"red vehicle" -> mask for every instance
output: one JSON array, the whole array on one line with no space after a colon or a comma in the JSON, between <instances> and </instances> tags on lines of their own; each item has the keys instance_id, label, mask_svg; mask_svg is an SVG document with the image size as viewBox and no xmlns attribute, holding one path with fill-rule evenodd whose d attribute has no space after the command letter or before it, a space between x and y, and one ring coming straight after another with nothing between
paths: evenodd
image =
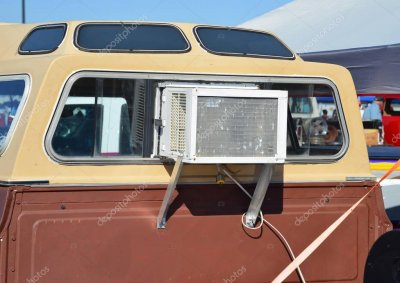
<instances>
[{"instance_id":1,"label":"red vehicle","mask_svg":"<svg viewBox=\"0 0 400 283\"><path fill-rule=\"evenodd\" d=\"M383 98L383 102L378 102L380 108L382 113L382 125L380 125L371 121L364 121L364 128L377 128L382 127L382 144L389 145L400 146L400 99L399 95L393 94L380 94L376 96ZM373 102L374 96L367 95L369 96L359 96L361 114Z\"/></svg>"},{"instance_id":2,"label":"red vehicle","mask_svg":"<svg viewBox=\"0 0 400 283\"><path fill-rule=\"evenodd\" d=\"M385 144L391 144L396 146L400 146L400 97L397 95L384 95L384 110L382 118L383 127L385 135L384 136L384 140Z\"/></svg>"}]
</instances>

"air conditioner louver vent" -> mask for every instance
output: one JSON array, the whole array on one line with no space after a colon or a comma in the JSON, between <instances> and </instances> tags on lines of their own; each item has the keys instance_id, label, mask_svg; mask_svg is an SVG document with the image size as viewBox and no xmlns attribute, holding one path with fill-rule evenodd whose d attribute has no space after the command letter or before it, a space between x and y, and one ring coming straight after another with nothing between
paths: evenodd
<instances>
[{"instance_id":1,"label":"air conditioner louver vent","mask_svg":"<svg viewBox=\"0 0 400 283\"><path fill-rule=\"evenodd\" d=\"M173 93L171 103L171 151L182 153L185 151L185 138L186 116L186 93Z\"/></svg>"},{"instance_id":2,"label":"air conditioner louver vent","mask_svg":"<svg viewBox=\"0 0 400 283\"><path fill-rule=\"evenodd\" d=\"M144 139L145 114L145 95L146 91L145 82L144 80L138 80L135 85L134 95L133 112L134 117L133 119L132 128L132 132L134 139L135 143L142 143Z\"/></svg>"}]
</instances>

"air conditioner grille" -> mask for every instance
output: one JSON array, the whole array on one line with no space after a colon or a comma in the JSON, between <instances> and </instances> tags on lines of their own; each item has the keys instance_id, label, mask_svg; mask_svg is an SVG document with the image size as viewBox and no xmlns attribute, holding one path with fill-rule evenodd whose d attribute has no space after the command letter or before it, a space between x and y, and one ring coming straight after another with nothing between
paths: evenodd
<instances>
[{"instance_id":1,"label":"air conditioner grille","mask_svg":"<svg viewBox=\"0 0 400 283\"><path fill-rule=\"evenodd\" d=\"M134 141L138 143L142 143L144 139L145 116L145 97L146 91L145 84L144 80L138 80L136 84L135 83L134 104L133 119L132 128L132 132L134 136Z\"/></svg>"},{"instance_id":2,"label":"air conditioner grille","mask_svg":"<svg viewBox=\"0 0 400 283\"><path fill-rule=\"evenodd\" d=\"M197 133L196 156L201 157L227 157L231 156L246 157L272 157L276 155L277 151L277 135L278 99L274 98L247 98L217 97L198 97L197 122Z\"/></svg>"},{"instance_id":3,"label":"air conditioner grille","mask_svg":"<svg viewBox=\"0 0 400 283\"><path fill-rule=\"evenodd\" d=\"M186 93L173 93L171 103L171 151L183 153L185 150L185 138L186 116Z\"/></svg>"}]
</instances>

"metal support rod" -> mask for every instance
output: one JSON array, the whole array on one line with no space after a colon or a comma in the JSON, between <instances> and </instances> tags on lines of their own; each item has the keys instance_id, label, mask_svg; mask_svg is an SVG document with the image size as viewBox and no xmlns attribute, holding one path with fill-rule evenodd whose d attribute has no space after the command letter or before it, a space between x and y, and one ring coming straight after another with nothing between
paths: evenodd
<instances>
[{"instance_id":1,"label":"metal support rod","mask_svg":"<svg viewBox=\"0 0 400 283\"><path fill-rule=\"evenodd\" d=\"M260 211L263 202L270 182L272 177L273 169L273 164L265 164L259 178L249 207L247 212L245 216L245 224L251 227L254 227L257 221Z\"/></svg>"},{"instance_id":2,"label":"metal support rod","mask_svg":"<svg viewBox=\"0 0 400 283\"><path fill-rule=\"evenodd\" d=\"M25 24L26 22L26 9L25 0L22 0L22 23Z\"/></svg>"},{"instance_id":3,"label":"metal support rod","mask_svg":"<svg viewBox=\"0 0 400 283\"><path fill-rule=\"evenodd\" d=\"M157 227L158 229L162 229L166 228L166 219L169 207L171 203L171 199L173 195L175 189L180 176L183 165L183 156L179 156L176 161L166 192L157 218Z\"/></svg>"}]
</instances>

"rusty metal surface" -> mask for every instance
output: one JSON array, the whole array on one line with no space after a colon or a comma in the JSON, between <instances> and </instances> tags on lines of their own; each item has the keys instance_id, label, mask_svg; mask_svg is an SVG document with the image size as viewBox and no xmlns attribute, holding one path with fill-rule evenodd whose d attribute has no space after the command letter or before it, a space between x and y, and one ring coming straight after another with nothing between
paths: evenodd
<instances>
[{"instance_id":1,"label":"rusty metal surface","mask_svg":"<svg viewBox=\"0 0 400 283\"><path fill-rule=\"evenodd\" d=\"M2 231L6 238L1 244L1 270L3 282L86 282L270 282L291 260L279 239L265 226L259 231L248 231L241 226L241 216L247 209L250 200L238 189L230 185L218 186L203 185L179 186L170 210L167 230L156 229L156 219L166 188L143 186L103 187L97 189L81 187L70 188L66 187L18 188L12 208L11 221ZM319 183L307 184L273 185L269 191L262 208L266 219L276 226L285 236L291 245L295 254L299 253L353 203L365 193L372 183ZM391 228L383 209L381 192L376 190L301 267L307 282L362 282L365 261L371 246L380 235ZM298 277L293 273L287 282L298 282Z\"/></svg>"}]
</instances>

